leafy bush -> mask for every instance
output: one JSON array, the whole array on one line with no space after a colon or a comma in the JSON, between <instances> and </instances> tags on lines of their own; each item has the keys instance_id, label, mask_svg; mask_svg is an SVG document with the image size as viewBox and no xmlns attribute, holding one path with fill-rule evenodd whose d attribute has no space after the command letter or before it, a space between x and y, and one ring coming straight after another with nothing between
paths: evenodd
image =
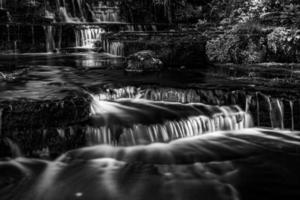
<instances>
[{"instance_id":1,"label":"leafy bush","mask_svg":"<svg viewBox=\"0 0 300 200\"><path fill-rule=\"evenodd\" d=\"M206 53L208 57L209 61L213 62L224 63L228 62L237 63L254 63L261 62L265 59L266 51L265 38L263 33L258 32L255 34L248 34L244 32L245 30L241 29L237 26L232 29L208 41L206 47Z\"/></svg>"},{"instance_id":2,"label":"leafy bush","mask_svg":"<svg viewBox=\"0 0 300 200\"><path fill-rule=\"evenodd\" d=\"M299 48L298 48L300 44L300 30L294 29L290 29L282 27L277 27L279 28L274 29L274 31L267 36L268 44L268 48L272 58L276 59L276 61L287 62L285 61L294 62L296 59L296 55Z\"/></svg>"}]
</instances>

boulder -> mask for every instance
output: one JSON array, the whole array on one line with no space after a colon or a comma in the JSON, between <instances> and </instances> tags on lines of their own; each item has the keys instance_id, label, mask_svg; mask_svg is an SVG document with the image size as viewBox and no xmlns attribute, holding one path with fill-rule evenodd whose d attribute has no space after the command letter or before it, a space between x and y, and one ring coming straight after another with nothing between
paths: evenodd
<instances>
[{"instance_id":1,"label":"boulder","mask_svg":"<svg viewBox=\"0 0 300 200\"><path fill-rule=\"evenodd\" d=\"M148 50L144 50L133 54L127 57L127 66L125 70L128 71L136 72L153 71L160 71L162 68L163 64L162 62L153 51Z\"/></svg>"}]
</instances>

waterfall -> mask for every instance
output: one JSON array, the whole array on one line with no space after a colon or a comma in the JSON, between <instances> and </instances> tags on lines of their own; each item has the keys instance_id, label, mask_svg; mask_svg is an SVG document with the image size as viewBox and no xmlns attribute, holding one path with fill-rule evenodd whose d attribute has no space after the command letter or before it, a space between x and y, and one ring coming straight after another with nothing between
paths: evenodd
<instances>
[{"instance_id":1,"label":"waterfall","mask_svg":"<svg viewBox=\"0 0 300 200\"><path fill-rule=\"evenodd\" d=\"M81 0L73 0L69 3L70 2L66 3L64 0L62 3L58 0L56 3L57 8L61 22L69 23L80 22L85 22L87 21L84 8L84 5L87 5Z\"/></svg>"},{"instance_id":2,"label":"waterfall","mask_svg":"<svg viewBox=\"0 0 300 200\"><path fill-rule=\"evenodd\" d=\"M152 31L157 32L158 30L156 25L151 25Z\"/></svg>"},{"instance_id":3,"label":"waterfall","mask_svg":"<svg viewBox=\"0 0 300 200\"><path fill-rule=\"evenodd\" d=\"M257 126L260 126L260 108L259 99L258 92L256 92L255 96L256 94L256 105L257 119Z\"/></svg>"},{"instance_id":4,"label":"waterfall","mask_svg":"<svg viewBox=\"0 0 300 200\"><path fill-rule=\"evenodd\" d=\"M7 28L7 41L10 42L10 25L7 24L6 26Z\"/></svg>"},{"instance_id":5,"label":"waterfall","mask_svg":"<svg viewBox=\"0 0 300 200\"><path fill-rule=\"evenodd\" d=\"M53 26L49 25L50 26L44 26L45 36L46 42L45 40L46 48L46 52L53 52L55 50L55 46L54 33L53 34L54 30Z\"/></svg>"},{"instance_id":6,"label":"waterfall","mask_svg":"<svg viewBox=\"0 0 300 200\"><path fill-rule=\"evenodd\" d=\"M125 55L124 48L124 44L123 42L115 41L104 41L104 50L109 53L113 55L119 56L123 56Z\"/></svg>"},{"instance_id":7,"label":"waterfall","mask_svg":"<svg viewBox=\"0 0 300 200\"><path fill-rule=\"evenodd\" d=\"M283 106L282 101L278 99L279 98L274 99L268 96L265 96L266 99L268 103L269 107L269 111L271 123L272 128L284 128L284 121L283 110Z\"/></svg>"},{"instance_id":8,"label":"waterfall","mask_svg":"<svg viewBox=\"0 0 300 200\"><path fill-rule=\"evenodd\" d=\"M79 9L80 18L84 21L86 21L86 19L84 15L83 8L83 4L82 0L77 0L77 4Z\"/></svg>"},{"instance_id":9,"label":"waterfall","mask_svg":"<svg viewBox=\"0 0 300 200\"><path fill-rule=\"evenodd\" d=\"M83 26L85 27L81 27L75 30L76 43L76 47L85 47L90 48L94 47L95 42L100 41L102 41L102 35L105 31L105 30L99 27L91 26Z\"/></svg>"},{"instance_id":10,"label":"waterfall","mask_svg":"<svg viewBox=\"0 0 300 200\"><path fill-rule=\"evenodd\" d=\"M70 23L74 22L74 20L70 18L67 12L66 7L61 7L59 8L59 12L60 20L63 22Z\"/></svg>"},{"instance_id":11,"label":"waterfall","mask_svg":"<svg viewBox=\"0 0 300 200\"><path fill-rule=\"evenodd\" d=\"M0 9L4 9L6 6L5 7L6 1L7 0L0 0Z\"/></svg>"},{"instance_id":12,"label":"waterfall","mask_svg":"<svg viewBox=\"0 0 300 200\"><path fill-rule=\"evenodd\" d=\"M134 25L126 25L126 31L132 32L135 31Z\"/></svg>"},{"instance_id":13,"label":"waterfall","mask_svg":"<svg viewBox=\"0 0 300 200\"><path fill-rule=\"evenodd\" d=\"M32 41L32 45L35 45L35 34L34 25L32 25L31 28L31 33Z\"/></svg>"},{"instance_id":14,"label":"waterfall","mask_svg":"<svg viewBox=\"0 0 300 200\"><path fill-rule=\"evenodd\" d=\"M112 10L108 10L104 11L101 11L98 15L98 21L101 22L117 22L119 21L118 16L118 14Z\"/></svg>"},{"instance_id":15,"label":"waterfall","mask_svg":"<svg viewBox=\"0 0 300 200\"><path fill-rule=\"evenodd\" d=\"M0 108L0 137L2 137L2 120L3 110L4 109Z\"/></svg>"},{"instance_id":16,"label":"waterfall","mask_svg":"<svg viewBox=\"0 0 300 200\"><path fill-rule=\"evenodd\" d=\"M93 9L95 9L94 12L96 19L99 22L116 22L120 21L119 18L118 7L114 6L110 6L103 3L104 2L99 2L98 6Z\"/></svg>"},{"instance_id":17,"label":"waterfall","mask_svg":"<svg viewBox=\"0 0 300 200\"><path fill-rule=\"evenodd\" d=\"M229 91L202 89L189 89L154 87L139 87L127 86L120 88L107 89L98 94L98 98L102 100L114 100L122 98L141 99L146 99L154 101L161 101L185 103L201 102L202 103L214 105L238 105L243 108L245 108L245 111L256 116L255 123L256 126L266 126L276 128L288 128L292 130L300 128L294 121L295 110L293 100L277 98L266 95L260 92L256 92L247 94L243 91ZM287 123L289 121L292 123Z\"/></svg>"},{"instance_id":18,"label":"waterfall","mask_svg":"<svg viewBox=\"0 0 300 200\"><path fill-rule=\"evenodd\" d=\"M122 146L126 146L151 143L156 142L168 142L179 138L190 137L221 130L238 130L252 126L252 119L250 115L237 106L211 106L199 103L187 104L176 103L156 102L151 101L123 99L115 102L111 102L99 100L95 95L91 105L91 114L97 123L93 126L88 126L86 130L86 136L89 145L102 144L117 144Z\"/></svg>"},{"instance_id":19,"label":"waterfall","mask_svg":"<svg viewBox=\"0 0 300 200\"><path fill-rule=\"evenodd\" d=\"M11 157L15 158L22 157L22 152L20 148L15 142L8 138L5 138L3 139L5 144L8 146L11 156Z\"/></svg>"},{"instance_id":20,"label":"waterfall","mask_svg":"<svg viewBox=\"0 0 300 200\"><path fill-rule=\"evenodd\" d=\"M294 121L294 102L293 101L289 101L289 103L291 111L291 129L293 132L295 128Z\"/></svg>"}]
</instances>

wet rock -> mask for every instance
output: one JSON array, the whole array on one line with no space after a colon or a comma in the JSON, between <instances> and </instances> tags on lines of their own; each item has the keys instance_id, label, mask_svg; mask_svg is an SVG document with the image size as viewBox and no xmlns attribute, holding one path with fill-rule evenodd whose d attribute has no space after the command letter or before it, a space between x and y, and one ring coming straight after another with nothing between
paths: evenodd
<instances>
[{"instance_id":1,"label":"wet rock","mask_svg":"<svg viewBox=\"0 0 300 200\"><path fill-rule=\"evenodd\" d=\"M125 49L125 55L129 55L134 53L145 49L153 51L166 67L176 68L180 68L182 66L186 66L186 68L199 68L199 66L202 66L207 63L207 58L205 52L206 37L196 32L179 33L177 32L169 32L169 33L158 35L153 36L149 35L144 38L134 38L134 42L129 36L121 39L125 41L124 43ZM151 41L148 37L152 37ZM127 41L130 40L130 42Z\"/></svg>"},{"instance_id":2,"label":"wet rock","mask_svg":"<svg viewBox=\"0 0 300 200\"><path fill-rule=\"evenodd\" d=\"M10 133L14 130L19 129L26 129L29 127L38 129L52 127L59 127L78 122L84 121L88 118L89 114L89 96L82 94L82 96L68 96L63 99L53 100L25 100L25 99L6 101L1 101L0 106L3 110L2 115L2 131Z\"/></svg>"},{"instance_id":3,"label":"wet rock","mask_svg":"<svg viewBox=\"0 0 300 200\"><path fill-rule=\"evenodd\" d=\"M15 70L16 71L5 73L7 72L1 72L0 70L0 81L10 81L14 80L18 78L28 71L28 68L23 68L25 69Z\"/></svg>"},{"instance_id":4,"label":"wet rock","mask_svg":"<svg viewBox=\"0 0 300 200\"><path fill-rule=\"evenodd\" d=\"M136 72L153 71L158 71L162 69L162 65L163 65L162 61L158 58L154 52L149 50L143 50L145 51L140 51L134 54L130 55L127 59L127 66L125 70L128 71Z\"/></svg>"}]
</instances>

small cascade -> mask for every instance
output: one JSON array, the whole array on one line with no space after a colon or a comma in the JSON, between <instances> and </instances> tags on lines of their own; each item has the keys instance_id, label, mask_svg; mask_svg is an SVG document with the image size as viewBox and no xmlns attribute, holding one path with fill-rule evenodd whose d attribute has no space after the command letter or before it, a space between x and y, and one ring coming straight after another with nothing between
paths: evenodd
<instances>
[{"instance_id":1,"label":"small cascade","mask_svg":"<svg viewBox=\"0 0 300 200\"><path fill-rule=\"evenodd\" d=\"M117 22L119 21L118 16L119 15L112 10L106 10L108 11L101 12L97 14L98 17L97 18L98 22Z\"/></svg>"},{"instance_id":2,"label":"small cascade","mask_svg":"<svg viewBox=\"0 0 300 200\"><path fill-rule=\"evenodd\" d=\"M67 23L71 23L75 21L69 16L67 12L66 7L60 7L59 10L59 14L61 21Z\"/></svg>"},{"instance_id":3,"label":"small cascade","mask_svg":"<svg viewBox=\"0 0 300 200\"><path fill-rule=\"evenodd\" d=\"M85 12L83 8L85 4L85 0L84 2L81 0L73 0L71 1L57 1L56 6L57 6L57 10L59 14L60 23L61 22L68 23L81 22L85 22L89 21L87 20Z\"/></svg>"},{"instance_id":4,"label":"small cascade","mask_svg":"<svg viewBox=\"0 0 300 200\"><path fill-rule=\"evenodd\" d=\"M5 7L6 3L6 0L0 0L0 9L4 9L6 6Z\"/></svg>"},{"instance_id":5,"label":"small cascade","mask_svg":"<svg viewBox=\"0 0 300 200\"><path fill-rule=\"evenodd\" d=\"M35 44L35 30L33 25L32 24L31 29L32 43L33 47Z\"/></svg>"},{"instance_id":6,"label":"small cascade","mask_svg":"<svg viewBox=\"0 0 300 200\"><path fill-rule=\"evenodd\" d=\"M113 55L119 56L123 56L125 55L124 48L124 43L119 41L104 41L104 50L109 53Z\"/></svg>"},{"instance_id":7,"label":"small cascade","mask_svg":"<svg viewBox=\"0 0 300 200\"><path fill-rule=\"evenodd\" d=\"M225 91L214 89L187 89L171 88L139 87L127 86L127 87L108 89L98 94L98 98L102 100L114 100L122 98L141 99L147 99L153 101L178 102L179 103L190 103L199 102L211 105L238 105L243 108L245 108L245 112L249 113L256 117L254 118L256 126L268 127L286 129L296 130L300 128L295 122L295 105L294 100L278 98L258 92L250 93L246 93L243 91Z\"/></svg>"},{"instance_id":8,"label":"small cascade","mask_svg":"<svg viewBox=\"0 0 300 200\"><path fill-rule=\"evenodd\" d=\"M259 100L259 96L257 95L259 95L256 91L256 97L255 95L256 99L256 110L257 116L256 114L257 120L257 125L259 128L260 124L260 107Z\"/></svg>"},{"instance_id":9,"label":"small cascade","mask_svg":"<svg viewBox=\"0 0 300 200\"><path fill-rule=\"evenodd\" d=\"M155 142L168 142L180 138L196 136L206 133L223 130L237 130L250 127L253 125L251 116L237 106L210 106L198 103L191 104L171 103L124 99L114 102L104 101L100 100L94 96L91 106L91 111L92 117L96 123L94 126L88 126L86 132L87 141L89 145L102 144L111 144L124 146L128 146L142 144L147 144Z\"/></svg>"},{"instance_id":10,"label":"small cascade","mask_svg":"<svg viewBox=\"0 0 300 200\"><path fill-rule=\"evenodd\" d=\"M268 102L269 107L269 111L271 123L272 128L279 128L283 129L284 127L284 120L283 109L283 105L282 101L277 98L275 98L275 99L268 96L263 96L265 97L267 102Z\"/></svg>"},{"instance_id":11,"label":"small cascade","mask_svg":"<svg viewBox=\"0 0 300 200\"><path fill-rule=\"evenodd\" d=\"M99 27L93 26L83 26L85 27L81 27L75 30L76 43L76 47L83 47L90 48L94 47L95 43L98 41L102 42L102 35L105 31L105 30Z\"/></svg>"},{"instance_id":12,"label":"small cascade","mask_svg":"<svg viewBox=\"0 0 300 200\"><path fill-rule=\"evenodd\" d=\"M20 147L14 142L10 139L8 138L4 138L4 142L8 149L9 149L11 156L11 157L15 158L20 157L22 157L22 153Z\"/></svg>"},{"instance_id":13,"label":"small cascade","mask_svg":"<svg viewBox=\"0 0 300 200\"><path fill-rule=\"evenodd\" d=\"M127 25L126 26L126 31L133 32L135 31L134 25L129 24Z\"/></svg>"},{"instance_id":14,"label":"small cascade","mask_svg":"<svg viewBox=\"0 0 300 200\"><path fill-rule=\"evenodd\" d=\"M111 6L107 5L102 2L98 2L100 3L96 6L94 6L94 11L96 20L99 22L118 22L120 21L119 16L119 8L116 6Z\"/></svg>"},{"instance_id":15,"label":"small cascade","mask_svg":"<svg viewBox=\"0 0 300 200\"><path fill-rule=\"evenodd\" d=\"M225 112L222 114L218 115L211 118L204 116L191 117L185 120L173 121L168 121L162 124L158 124L149 126L141 125L136 125L129 129L125 129L123 133L120 137L120 142L118 143L122 146L128 146L142 144L147 144L157 142L168 142L180 138L191 137L207 133L224 130L238 130L246 128L251 124L251 117L245 115L243 119L242 117L245 113L230 113Z\"/></svg>"},{"instance_id":16,"label":"small cascade","mask_svg":"<svg viewBox=\"0 0 300 200\"><path fill-rule=\"evenodd\" d=\"M2 137L2 122L3 110L4 109L0 108L0 137Z\"/></svg>"},{"instance_id":17,"label":"small cascade","mask_svg":"<svg viewBox=\"0 0 300 200\"><path fill-rule=\"evenodd\" d=\"M55 46L54 31L54 27L49 25L50 26L44 26L45 36L46 42L45 40L46 44L46 52L50 53L54 51L55 50Z\"/></svg>"},{"instance_id":18,"label":"small cascade","mask_svg":"<svg viewBox=\"0 0 300 200\"><path fill-rule=\"evenodd\" d=\"M294 119L294 102L293 101L289 101L291 112L291 129L293 132L295 128Z\"/></svg>"},{"instance_id":19,"label":"small cascade","mask_svg":"<svg viewBox=\"0 0 300 200\"><path fill-rule=\"evenodd\" d=\"M157 32L158 30L156 25L151 25L152 31Z\"/></svg>"}]
</instances>

